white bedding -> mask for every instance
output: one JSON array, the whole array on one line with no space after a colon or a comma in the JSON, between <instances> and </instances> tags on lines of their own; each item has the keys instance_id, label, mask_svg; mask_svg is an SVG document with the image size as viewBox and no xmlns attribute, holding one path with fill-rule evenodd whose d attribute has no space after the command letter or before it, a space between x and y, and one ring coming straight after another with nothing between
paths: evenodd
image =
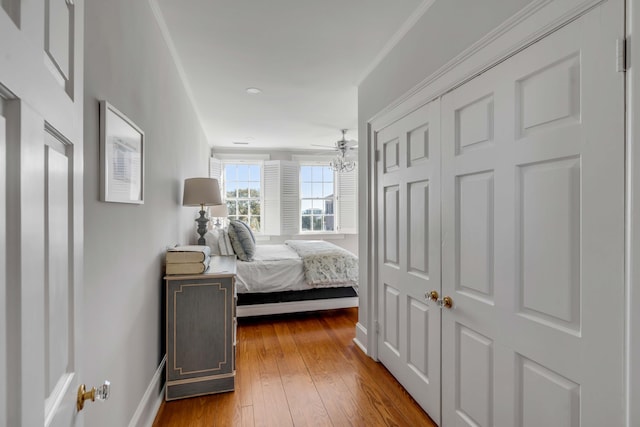
<instances>
[{"instance_id":1,"label":"white bedding","mask_svg":"<svg viewBox=\"0 0 640 427\"><path fill-rule=\"evenodd\" d=\"M287 244L268 244L264 245L257 245L254 260L249 262L237 260L236 289L238 293L262 293L305 290L318 288L318 283L309 283L305 273L305 267L303 259L296 250ZM357 281L346 281L342 283L338 280L334 280L329 283L323 283L321 287L357 286Z\"/></svg>"},{"instance_id":2,"label":"white bedding","mask_svg":"<svg viewBox=\"0 0 640 427\"><path fill-rule=\"evenodd\" d=\"M305 281L302 260L295 251L285 244L270 244L268 245L257 245L254 260L250 262L237 261L236 289L238 293L250 293L271 292L312 289Z\"/></svg>"}]
</instances>

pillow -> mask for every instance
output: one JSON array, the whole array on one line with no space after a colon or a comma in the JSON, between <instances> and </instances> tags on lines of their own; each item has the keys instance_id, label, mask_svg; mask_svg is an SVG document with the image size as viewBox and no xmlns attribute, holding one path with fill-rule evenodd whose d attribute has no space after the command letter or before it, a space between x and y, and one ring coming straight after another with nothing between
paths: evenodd
<instances>
[{"instance_id":1,"label":"pillow","mask_svg":"<svg viewBox=\"0 0 640 427\"><path fill-rule=\"evenodd\" d=\"M238 258L243 261L252 261L255 254L255 238L249 226L244 222L236 220L231 220L228 229L228 234L231 241L231 244Z\"/></svg>"},{"instance_id":2,"label":"pillow","mask_svg":"<svg viewBox=\"0 0 640 427\"><path fill-rule=\"evenodd\" d=\"M220 235L218 240L220 255L226 256L227 255L234 255L234 251L228 234L227 230L221 230Z\"/></svg>"},{"instance_id":3,"label":"pillow","mask_svg":"<svg viewBox=\"0 0 640 427\"><path fill-rule=\"evenodd\" d=\"M206 232L204 236L206 244L210 249L210 253L212 256L221 255L220 247L219 246L219 242L221 230L217 229L213 229Z\"/></svg>"}]
</instances>

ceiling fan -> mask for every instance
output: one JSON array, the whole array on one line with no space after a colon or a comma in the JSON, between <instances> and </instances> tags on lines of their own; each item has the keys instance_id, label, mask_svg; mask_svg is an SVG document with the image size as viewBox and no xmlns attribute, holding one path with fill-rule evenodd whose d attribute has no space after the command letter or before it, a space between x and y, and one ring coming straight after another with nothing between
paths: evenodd
<instances>
[{"instance_id":1,"label":"ceiling fan","mask_svg":"<svg viewBox=\"0 0 640 427\"><path fill-rule=\"evenodd\" d=\"M328 165L336 172L352 172L356 167L356 161L347 159L346 156L349 151L357 148L357 141L353 140L346 140L346 135L347 129L342 129L342 139L337 141L336 142L334 147L312 144L316 146L331 148L335 151L337 151L335 158Z\"/></svg>"},{"instance_id":2,"label":"ceiling fan","mask_svg":"<svg viewBox=\"0 0 640 427\"><path fill-rule=\"evenodd\" d=\"M336 141L334 146L325 145L311 144L312 146L328 148L331 148L341 154L342 158L346 155L348 151L356 149L358 146L356 140L347 140L346 135L347 129L341 129L342 137L340 140Z\"/></svg>"}]
</instances>

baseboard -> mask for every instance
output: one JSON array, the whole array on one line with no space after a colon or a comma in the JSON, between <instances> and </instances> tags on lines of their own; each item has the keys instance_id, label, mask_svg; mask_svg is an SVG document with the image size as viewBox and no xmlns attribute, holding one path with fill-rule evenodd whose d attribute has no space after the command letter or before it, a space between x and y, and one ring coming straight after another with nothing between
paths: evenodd
<instances>
[{"instance_id":1,"label":"baseboard","mask_svg":"<svg viewBox=\"0 0 640 427\"><path fill-rule=\"evenodd\" d=\"M363 344L367 342L367 330L359 321L356 325L356 335L353 341L364 353L368 355L367 349L366 345Z\"/></svg>"},{"instance_id":2,"label":"baseboard","mask_svg":"<svg viewBox=\"0 0 640 427\"><path fill-rule=\"evenodd\" d=\"M166 362L166 355L165 355L153 376L129 424L129 427L151 427L155 419L157 413L164 399L164 389L165 385L163 380L163 376Z\"/></svg>"}]
</instances>

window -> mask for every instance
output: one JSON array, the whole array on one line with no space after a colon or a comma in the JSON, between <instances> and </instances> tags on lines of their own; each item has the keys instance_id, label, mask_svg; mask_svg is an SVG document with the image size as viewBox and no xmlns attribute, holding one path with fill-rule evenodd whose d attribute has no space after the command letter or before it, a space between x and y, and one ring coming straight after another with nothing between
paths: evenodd
<instances>
[{"instance_id":1,"label":"window","mask_svg":"<svg viewBox=\"0 0 640 427\"><path fill-rule=\"evenodd\" d=\"M234 163L225 163L223 169L223 180L224 192L228 210L228 220L241 220L249 225L252 230L256 232L261 232L262 228L262 210L261 201L262 197L261 186L261 163L244 163L236 162Z\"/></svg>"},{"instance_id":2,"label":"window","mask_svg":"<svg viewBox=\"0 0 640 427\"><path fill-rule=\"evenodd\" d=\"M335 232L335 186L334 173L330 167L325 165L300 165L300 194L301 232Z\"/></svg>"},{"instance_id":3,"label":"window","mask_svg":"<svg viewBox=\"0 0 640 427\"><path fill-rule=\"evenodd\" d=\"M268 155L248 155L225 154L210 159L210 176L219 179L228 208L228 218L246 221L255 233L259 233L264 236L293 236L299 234L327 233L357 234L357 170L340 173L333 172L328 165L329 159L320 159L316 156L293 156L293 160L269 160Z\"/></svg>"}]
</instances>

